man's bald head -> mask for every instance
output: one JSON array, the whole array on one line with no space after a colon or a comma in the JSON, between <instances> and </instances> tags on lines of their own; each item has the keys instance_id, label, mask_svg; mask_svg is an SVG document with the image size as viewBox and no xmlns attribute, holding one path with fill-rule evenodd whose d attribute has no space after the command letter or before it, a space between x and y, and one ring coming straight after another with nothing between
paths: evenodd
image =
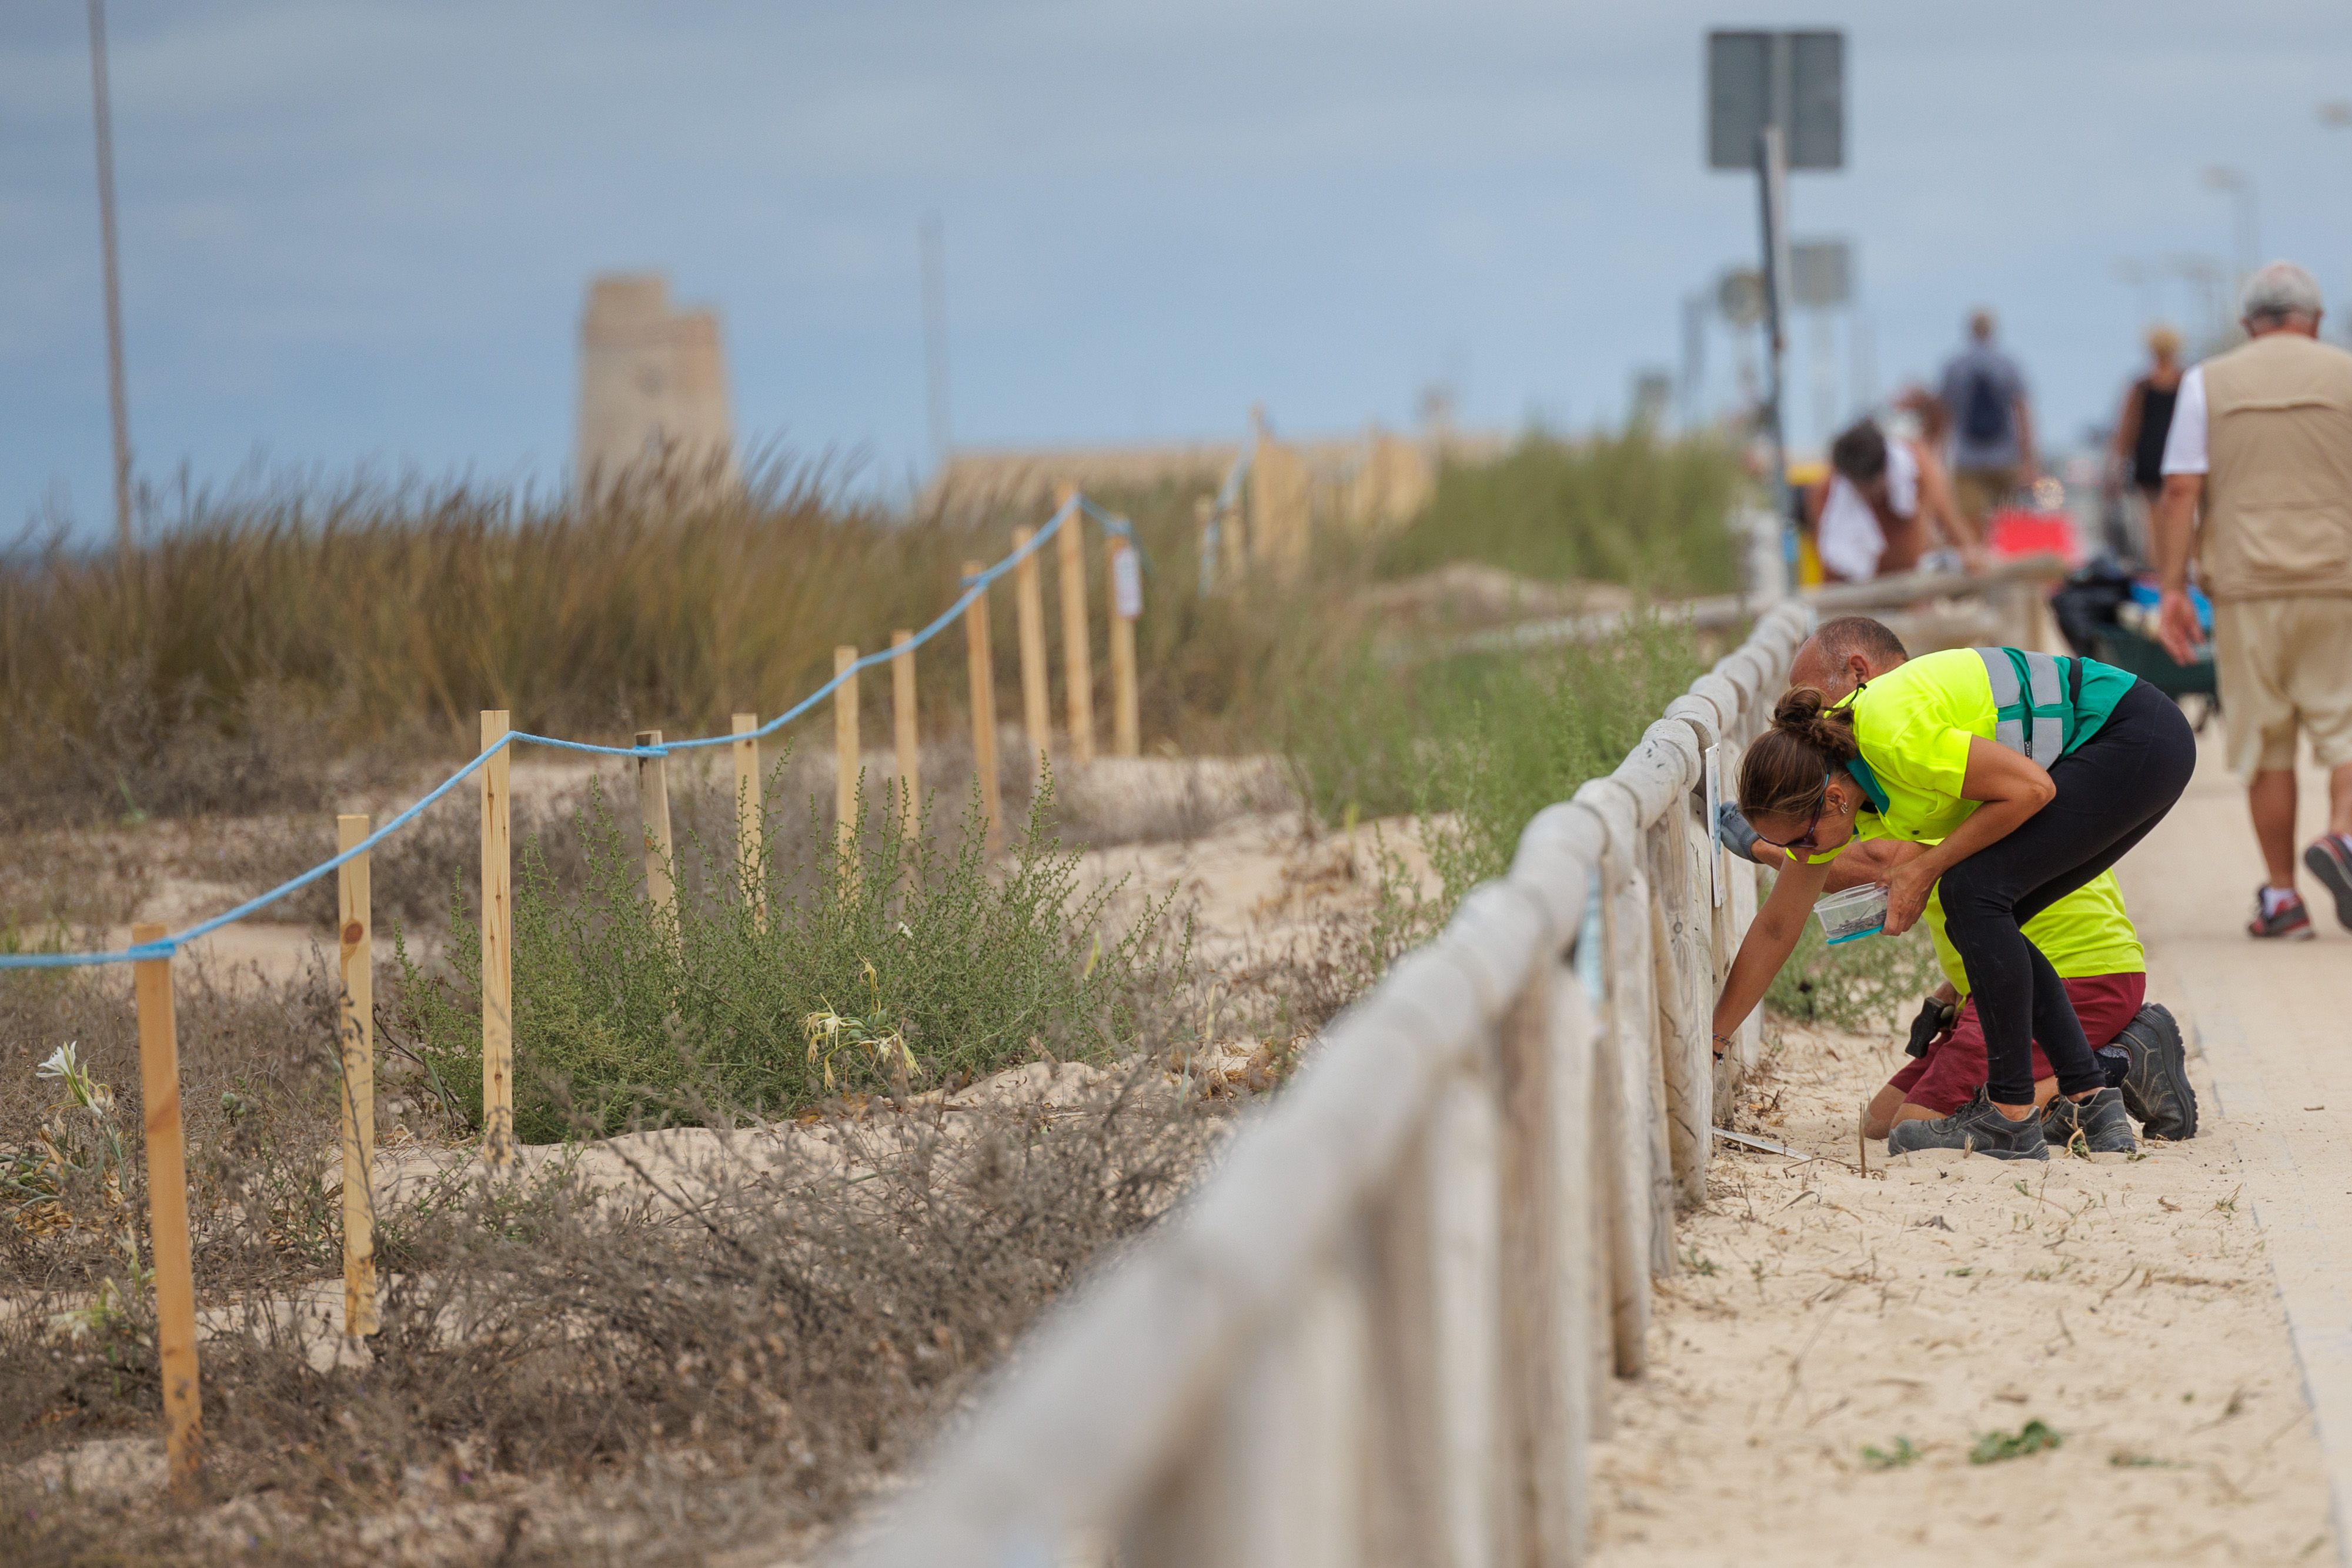
<instances>
[{"instance_id":1,"label":"man's bald head","mask_svg":"<svg viewBox=\"0 0 2352 1568\"><path fill-rule=\"evenodd\" d=\"M1864 616L1844 616L1824 622L1799 649L1790 667L1790 686L1811 686L1823 692L1832 702L1843 699L1865 680L1876 677L1907 661L1907 651L1894 632L1880 622Z\"/></svg>"}]
</instances>

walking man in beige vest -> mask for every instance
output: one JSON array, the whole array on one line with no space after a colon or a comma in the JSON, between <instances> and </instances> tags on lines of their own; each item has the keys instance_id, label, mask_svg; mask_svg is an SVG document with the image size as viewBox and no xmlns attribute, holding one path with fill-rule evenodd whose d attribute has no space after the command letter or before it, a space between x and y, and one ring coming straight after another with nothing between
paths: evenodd
<instances>
[{"instance_id":1,"label":"walking man in beige vest","mask_svg":"<svg viewBox=\"0 0 2352 1568\"><path fill-rule=\"evenodd\" d=\"M2329 830L2305 851L2304 862L2333 896L2339 921L2352 930L2352 354L2317 340L2323 302L2316 280L2303 267L2282 260L2251 274L2241 294L2242 320L2251 340L2185 372L2161 465L2164 485L2154 522L2162 640L2176 661L2190 662L2200 633L2186 589L2192 532L2202 587L2213 603L2213 644L2232 770L2248 782L2251 812L2267 873L2249 931L2257 937L2310 937L2312 924L2294 883L2297 729L2308 734L2320 766L2329 771Z\"/></svg>"}]
</instances>

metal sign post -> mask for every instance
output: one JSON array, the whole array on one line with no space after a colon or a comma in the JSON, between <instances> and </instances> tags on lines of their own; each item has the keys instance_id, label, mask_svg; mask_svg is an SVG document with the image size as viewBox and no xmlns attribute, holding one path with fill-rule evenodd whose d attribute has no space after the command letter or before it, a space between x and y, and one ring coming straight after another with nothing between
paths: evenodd
<instances>
[{"instance_id":1,"label":"metal sign post","mask_svg":"<svg viewBox=\"0 0 2352 1568\"><path fill-rule=\"evenodd\" d=\"M1764 31L1717 30L1707 35L1707 161L1712 169L1753 169L1759 180L1769 366L1763 423L1773 464L1773 494L1789 555L1794 557L1794 515L1788 484L1783 412L1783 360L1792 275L1788 224L1787 174L1790 169L1841 169L1843 164L1843 34L1836 30Z\"/></svg>"},{"instance_id":2,"label":"metal sign post","mask_svg":"<svg viewBox=\"0 0 2352 1568\"><path fill-rule=\"evenodd\" d=\"M1768 124L1756 133L1756 167L1759 175L1761 248L1764 259L1765 319L1768 339L1765 424L1771 455L1774 506L1785 532L1784 549L1793 557L1796 514L1789 483L1784 416L1784 363L1790 266L1787 224L1787 172L1780 126ZM1792 559L1788 581L1797 581Z\"/></svg>"}]
</instances>

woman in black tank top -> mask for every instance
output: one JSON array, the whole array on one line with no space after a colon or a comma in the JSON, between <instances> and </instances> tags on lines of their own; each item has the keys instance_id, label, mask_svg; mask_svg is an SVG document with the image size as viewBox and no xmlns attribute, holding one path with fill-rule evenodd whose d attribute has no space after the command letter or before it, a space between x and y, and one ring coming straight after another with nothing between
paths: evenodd
<instances>
[{"instance_id":1,"label":"woman in black tank top","mask_svg":"<svg viewBox=\"0 0 2352 1568\"><path fill-rule=\"evenodd\" d=\"M2160 326L2150 330L2147 342L2154 362L2147 375L2136 382L2127 393L2115 438L2114 454L2118 466L2127 470L2128 483L2152 502L2162 486L2161 461L2178 396L2181 372L2178 361L2179 339L2172 329Z\"/></svg>"}]
</instances>

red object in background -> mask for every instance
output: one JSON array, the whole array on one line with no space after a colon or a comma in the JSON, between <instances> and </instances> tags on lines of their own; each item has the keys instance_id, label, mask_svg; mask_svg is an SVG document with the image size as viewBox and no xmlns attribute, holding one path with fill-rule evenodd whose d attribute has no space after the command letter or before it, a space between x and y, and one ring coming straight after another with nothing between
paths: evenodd
<instances>
[{"instance_id":1,"label":"red object in background","mask_svg":"<svg viewBox=\"0 0 2352 1568\"><path fill-rule=\"evenodd\" d=\"M2080 566L2084 558L2072 516L2065 512L2011 508L1993 512L1989 524L1989 549L1996 558L2010 559L2043 552L2059 554L2070 568Z\"/></svg>"}]
</instances>

